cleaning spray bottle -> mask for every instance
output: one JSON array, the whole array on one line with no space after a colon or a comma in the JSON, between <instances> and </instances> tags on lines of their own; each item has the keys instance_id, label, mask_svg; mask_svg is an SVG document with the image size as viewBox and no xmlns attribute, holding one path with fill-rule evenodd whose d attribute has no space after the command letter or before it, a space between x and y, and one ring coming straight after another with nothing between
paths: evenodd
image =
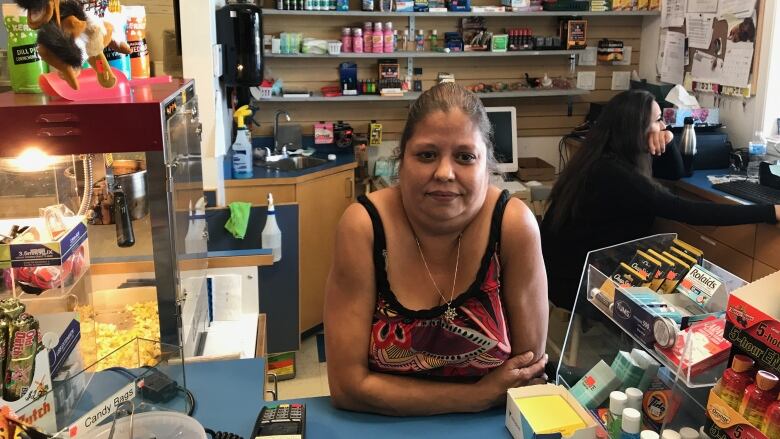
<instances>
[{"instance_id":1,"label":"cleaning spray bottle","mask_svg":"<svg viewBox=\"0 0 780 439\"><path fill-rule=\"evenodd\" d=\"M245 125L245 118L253 113L246 104L236 110L233 115L237 127L236 138L232 146L233 154L233 177L239 179L253 178L252 156L252 148L249 131Z\"/></svg>"},{"instance_id":2,"label":"cleaning spray bottle","mask_svg":"<svg viewBox=\"0 0 780 439\"><path fill-rule=\"evenodd\" d=\"M282 258L281 249L282 235L276 220L272 193L268 193L268 198L267 220L261 234L262 249L272 249L273 262L277 262Z\"/></svg>"}]
</instances>

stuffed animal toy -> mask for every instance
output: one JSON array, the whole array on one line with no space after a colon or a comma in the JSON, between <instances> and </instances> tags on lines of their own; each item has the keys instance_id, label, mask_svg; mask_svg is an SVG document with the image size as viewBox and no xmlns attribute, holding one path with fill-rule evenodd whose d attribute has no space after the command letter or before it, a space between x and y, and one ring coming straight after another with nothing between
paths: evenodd
<instances>
[{"instance_id":1,"label":"stuffed animal toy","mask_svg":"<svg viewBox=\"0 0 780 439\"><path fill-rule=\"evenodd\" d=\"M126 41L121 41L115 38L112 25L91 13L85 13L79 0L16 0L17 4L28 11L28 23L31 28L38 30L38 50L40 57L57 70L73 90L79 90L78 78L83 61L87 60L97 74L98 82L104 87L109 88L115 86L116 78L110 68L103 52L107 46L120 53L128 54L132 51Z\"/></svg>"}]
</instances>

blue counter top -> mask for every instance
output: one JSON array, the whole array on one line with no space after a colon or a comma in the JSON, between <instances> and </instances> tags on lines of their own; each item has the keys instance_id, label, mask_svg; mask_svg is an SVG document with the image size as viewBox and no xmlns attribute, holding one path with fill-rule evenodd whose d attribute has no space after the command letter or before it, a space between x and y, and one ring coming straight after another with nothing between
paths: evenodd
<instances>
[{"instance_id":1,"label":"blue counter top","mask_svg":"<svg viewBox=\"0 0 780 439\"><path fill-rule=\"evenodd\" d=\"M249 179L237 179L233 178L229 168L230 164L228 160L225 161L227 167L225 176L230 175L226 180L247 180L258 179L281 178L294 178L330 169L344 165L355 163L355 157L353 153L341 153L336 155L337 159L317 166L299 170L291 170L287 171L274 169L258 166L253 166L253 177ZM324 159L328 159L326 154L315 153L312 157Z\"/></svg>"},{"instance_id":2,"label":"blue counter top","mask_svg":"<svg viewBox=\"0 0 780 439\"><path fill-rule=\"evenodd\" d=\"M712 185L708 179L709 176L716 176L732 174L735 173L726 167L726 169L706 170L702 170L694 171L693 176L680 179L679 182L685 183L718 196L723 197L741 204L755 204L751 202L734 196L722 191L713 188Z\"/></svg>"},{"instance_id":3,"label":"blue counter top","mask_svg":"<svg viewBox=\"0 0 780 439\"><path fill-rule=\"evenodd\" d=\"M281 401L262 401L263 359L249 359L191 364L186 366L187 384L195 396L197 403L193 416L203 425L214 430L230 431L249 439L257 415L263 404L304 403L306 408L305 434L307 439L327 438L370 438L374 439L423 437L432 438L512 438L505 426L505 409L501 407L475 414L454 414L419 417L395 417L345 411L333 407L328 396Z\"/></svg>"}]
</instances>

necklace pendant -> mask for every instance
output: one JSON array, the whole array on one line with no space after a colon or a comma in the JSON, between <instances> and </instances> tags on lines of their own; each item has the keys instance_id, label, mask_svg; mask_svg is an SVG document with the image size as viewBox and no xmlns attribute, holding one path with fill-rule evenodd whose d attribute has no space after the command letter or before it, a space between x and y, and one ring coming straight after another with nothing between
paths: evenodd
<instances>
[{"instance_id":1,"label":"necklace pendant","mask_svg":"<svg viewBox=\"0 0 780 439\"><path fill-rule=\"evenodd\" d=\"M450 304L449 305L448 303L447 308L443 314L442 318L446 323L451 324L456 316L457 316L457 312L456 309L452 308Z\"/></svg>"}]
</instances>

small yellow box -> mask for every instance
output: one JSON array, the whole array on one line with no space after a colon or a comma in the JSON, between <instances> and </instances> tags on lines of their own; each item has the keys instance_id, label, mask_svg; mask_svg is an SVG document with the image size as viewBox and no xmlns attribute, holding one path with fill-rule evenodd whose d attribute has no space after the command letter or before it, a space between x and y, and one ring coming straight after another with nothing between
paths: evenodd
<instances>
[{"instance_id":1,"label":"small yellow box","mask_svg":"<svg viewBox=\"0 0 780 439\"><path fill-rule=\"evenodd\" d=\"M595 439L597 424L593 418L564 387L550 384L508 389L507 394L507 404L505 424L514 439L535 439L542 436L546 439L564 438L573 439Z\"/></svg>"}]
</instances>

